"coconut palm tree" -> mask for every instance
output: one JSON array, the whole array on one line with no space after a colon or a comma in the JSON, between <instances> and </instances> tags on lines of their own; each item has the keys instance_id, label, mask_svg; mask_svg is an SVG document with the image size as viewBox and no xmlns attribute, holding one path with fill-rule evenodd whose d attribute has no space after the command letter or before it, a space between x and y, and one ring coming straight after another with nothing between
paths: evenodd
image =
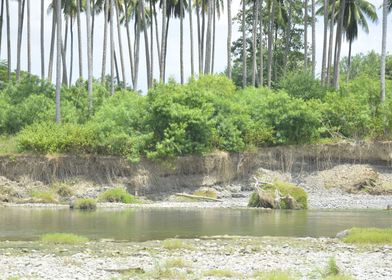
<instances>
[{"instance_id":1,"label":"coconut palm tree","mask_svg":"<svg viewBox=\"0 0 392 280\"><path fill-rule=\"evenodd\" d=\"M307 33L308 23L308 0L304 0L304 70L307 71L308 53L307 54L308 48L308 42L307 38L308 32Z\"/></svg>"},{"instance_id":2,"label":"coconut palm tree","mask_svg":"<svg viewBox=\"0 0 392 280\"><path fill-rule=\"evenodd\" d=\"M267 85L270 89L272 82L272 71L273 51L273 32L275 20L275 7L276 5L275 0L269 0L267 6L269 12L268 33L268 62L267 74L268 76Z\"/></svg>"},{"instance_id":3,"label":"coconut palm tree","mask_svg":"<svg viewBox=\"0 0 392 280\"><path fill-rule=\"evenodd\" d=\"M340 78L339 71L339 66L341 49L343 33L344 31L344 17L346 5L346 0L340 0L339 3L339 12L337 17L338 23L337 21L336 39L335 46L334 67L334 71L333 86L335 89L339 89L339 76Z\"/></svg>"},{"instance_id":4,"label":"coconut palm tree","mask_svg":"<svg viewBox=\"0 0 392 280\"><path fill-rule=\"evenodd\" d=\"M360 26L367 33L369 33L369 29L367 19L368 18L373 22L377 22L378 18L375 6L367 1L365 0L352 0L346 2L346 5L344 18L343 27L345 31L346 38L349 43L348 63L347 78L346 76L348 82L350 76L351 56L352 43L358 36L358 30Z\"/></svg>"},{"instance_id":5,"label":"coconut palm tree","mask_svg":"<svg viewBox=\"0 0 392 280\"><path fill-rule=\"evenodd\" d=\"M229 79L233 78L232 77L232 72L231 55L231 51L232 33L232 25L231 6L231 0L227 0L227 6L228 22L228 26L227 45L227 74Z\"/></svg>"},{"instance_id":6,"label":"coconut palm tree","mask_svg":"<svg viewBox=\"0 0 392 280\"><path fill-rule=\"evenodd\" d=\"M26 0L27 2L27 40L27 55L28 69L28 73L31 74L31 24L30 5L30 0Z\"/></svg>"},{"instance_id":7,"label":"coconut palm tree","mask_svg":"<svg viewBox=\"0 0 392 280\"><path fill-rule=\"evenodd\" d=\"M40 52L41 58L41 79L44 79L45 77L45 36L44 32L45 28L45 16L44 11L45 7L44 2L45 4L45 0L41 0L41 7L40 26L40 40L41 54Z\"/></svg>"},{"instance_id":8,"label":"coconut palm tree","mask_svg":"<svg viewBox=\"0 0 392 280\"><path fill-rule=\"evenodd\" d=\"M192 9L192 0L189 0L188 7L189 22L190 32L190 50L191 68L191 75L193 78L194 74L194 55L193 38L193 30ZM227 0L229 1L231 0Z\"/></svg>"},{"instance_id":9,"label":"coconut palm tree","mask_svg":"<svg viewBox=\"0 0 392 280\"><path fill-rule=\"evenodd\" d=\"M257 35L256 37L257 31L258 22L259 8L259 2L260 1L256 0L254 1L253 2L253 17L252 38L252 86L256 87L257 62Z\"/></svg>"},{"instance_id":10,"label":"coconut palm tree","mask_svg":"<svg viewBox=\"0 0 392 280\"><path fill-rule=\"evenodd\" d=\"M326 70L327 50L328 30L328 16L329 0L323 0L324 2L324 11L323 9L324 17L324 27L323 25L324 30L323 41L323 53L322 58L321 77L321 84L324 85L325 85L326 75Z\"/></svg>"},{"instance_id":11,"label":"coconut palm tree","mask_svg":"<svg viewBox=\"0 0 392 280\"><path fill-rule=\"evenodd\" d=\"M206 49L205 57L204 74L210 74L211 72L211 59L212 55L211 51L212 47L212 26L213 6L213 1L215 0L208 0L207 13L207 27L206 40L206 44L205 51Z\"/></svg>"},{"instance_id":12,"label":"coconut palm tree","mask_svg":"<svg viewBox=\"0 0 392 280\"><path fill-rule=\"evenodd\" d=\"M87 47L88 67L88 107L90 114L92 111L93 106L92 99L92 90L93 70L93 64L92 51L91 30L91 22L90 24L91 18L91 5L90 0L86 0L86 20L87 40Z\"/></svg>"},{"instance_id":13,"label":"coconut palm tree","mask_svg":"<svg viewBox=\"0 0 392 280\"><path fill-rule=\"evenodd\" d=\"M83 53L82 49L81 24L81 17L80 15L83 7L81 1L83 0L76 0L77 6L77 24L78 42L78 53L79 59L78 57L79 67L79 78L83 79Z\"/></svg>"},{"instance_id":14,"label":"coconut palm tree","mask_svg":"<svg viewBox=\"0 0 392 280\"><path fill-rule=\"evenodd\" d=\"M391 11L392 5L392 1L390 0L383 0L382 17L383 22L382 23L382 40L381 61L381 69L380 73L381 85L381 90L380 99L382 103L385 102L386 89L385 80L385 72L386 56L386 52L387 30L387 26L388 12Z\"/></svg>"},{"instance_id":15,"label":"coconut palm tree","mask_svg":"<svg viewBox=\"0 0 392 280\"><path fill-rule=\"evenodd\" d=\"M311 9L312 19L311 23L312 35L312 77L315 78L316 59L316 24L315 5L315 0L312 0L311 3Z\"/></svg>"},{"instance_id":16,"label":"coconut palm tree","mask_svg":"<svg viewBox=\"0 0 392 280\"><path fill-rule=\"evenodd\" d=\"M18 25L17 44L17 62L16 77L18 81L20 80L21 64L21 53L22 39L23 29L24 17L25 1L27 0L18 0Z\"/></svg>"},{"instance_id":17,"label":"coconut palm tree","mask_svg":"<svg viewBox=\"0 0 392 280\"><path fill-rule=\"evenodd\" d=\"M1 58L1 54L2 38L3 23L4 11L4 0L1 0L1 5L0 22L0 56Z\"/></svg>"},{"instance_id":18,"label":"coconut palm tree","mask_svg":"<svg viewBox=\"0 0 392 280\"><path fill-rule=\"evenodd\" d=\"M242 59L243 59L242 63L243 71L243 87L245 88L247 85L247 54L246 47L247 49L246 42L246 29L245 25L246 13L246 1L244 0L242 0L242 49Z\"/></svg>"},{"instance_id":19,"label":"coconut palm tree","mask_svg":"<svg viewBox=\"0 0 392 280\"><path fill-rule=\"evenodd\" d=\"M57 49L56 56L56 123L60 123L61 121L61 106L60 102L61 88L61 67L62 67L61 63L62 41L62 34L61 36L62 31L61 26L62 22L61 17L61 0L54 0L56 3L55 9L57 33L56 48Z\"/></svg>"},{"instance_id":20,"label":"coconut palm tree","mask_svg":"<svg viewBox=\"0 0 392 280\"><path fill-rule=\"evenodd\" d=\"M259 53L259 86L262 87L264 83L264 56L263 37L263 26L264 28L263 21L263 0L257 0L260 1L259 8L260 13L259 18L259 26L260 32L259 39L260 37L259 48L260 48Z\"/></svg>"},{"instance_id":21,"label":"coconut palm tree","mask_svg":"<svg viewBox=\"0 0 392 280\"><path fill-rule=\"evenodd\" d=\"M11 79L11 49L10 30L10 24L11 26L10 20L9 1L10 0L5 0L6 6L7 27L7 56L8 74L8 81L12 80Z\"/></svg>"}]
</instances>

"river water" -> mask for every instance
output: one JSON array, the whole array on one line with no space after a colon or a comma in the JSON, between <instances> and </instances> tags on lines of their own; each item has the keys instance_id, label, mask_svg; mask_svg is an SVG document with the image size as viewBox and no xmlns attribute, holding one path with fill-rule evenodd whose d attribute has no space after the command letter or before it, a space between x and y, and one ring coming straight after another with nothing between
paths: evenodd
<instances>
[{"instance_id":1,"label":"river water","mask_svg":"<svg viewBox=\"0 0 392 280\"><path fill-rule=\"evenodd\" d=\"M42 234L54 232L62 232L73 233L87 236L93 239L109 239L133 241L141 241L179 237L180 238L192 238L204 236L225 235L255 236L334 237L337 232L353 227L392 227L392 211L372 210L340 210L276 211L269 211L258 209L148 209L139 208L115 210L111 209L100 209L94 212L73 211L66 209L16 208L0 208L0 240L35 240Z\"/></svg>"}]
</instances>

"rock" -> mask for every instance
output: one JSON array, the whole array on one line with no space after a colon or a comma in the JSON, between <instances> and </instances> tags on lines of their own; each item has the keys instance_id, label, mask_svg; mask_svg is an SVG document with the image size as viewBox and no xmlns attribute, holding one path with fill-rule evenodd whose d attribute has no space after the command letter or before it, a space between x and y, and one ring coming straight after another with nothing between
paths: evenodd
<instances>
[{"instance_id":1,"label":"rock","mask_svg":"<svg viewBox=\"0 0 392 280\"><path fill-rule=\"evenodd\" d=\"M247 196L243 193L233 193L230 195L234 198L244 198Z\"/></svg>"},{"instance_id":2,"label":"rock","mask_svg":"<svg viewBox=\"0 0 392 280\"><path fill-rule=\"evenodd\" d=\"M237 193L241 192L241 186L237 185L230 185L225 188L232 193Z\"/></svg>"},{"instance_id":3,"label":"rock","mask_svg":"<svg viewBox=\"0 0 392 280\"><path fill-rule=\"evenodd\" d=\"M341 239L342 239L348 236L349 232L349 230L345 229L347 230L342 231L338 233L337 232L336 238Z\"/></svg>"}]
</instances>

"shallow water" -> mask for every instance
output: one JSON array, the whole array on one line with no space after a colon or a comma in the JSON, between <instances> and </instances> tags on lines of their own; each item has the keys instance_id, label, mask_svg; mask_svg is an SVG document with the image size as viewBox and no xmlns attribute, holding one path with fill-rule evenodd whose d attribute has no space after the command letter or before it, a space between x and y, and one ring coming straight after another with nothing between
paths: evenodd
<instances>
[{"instance_id":1,"label":"shallow water","mask_svg":"<svg viewBox=\"0 0 392 280\"><path fill-rule=\"evenodd\" d=\"M107 209L100 209L94 212L73 211L66 209L13 208L0 208L0 240L36 240L41 234L53 232L68 232L87 236L93 239L105 238L118 240L141 241L178 237L185 238L220 235L263 236L322 237L334 237L338 231L353 227L392 227L392 211L372 210L336 210L330 211L322 210L294 211L269 211L254 209L183 209L179 208L171 209L123 209L119 210Z\"/></svg>"}]
</instances>

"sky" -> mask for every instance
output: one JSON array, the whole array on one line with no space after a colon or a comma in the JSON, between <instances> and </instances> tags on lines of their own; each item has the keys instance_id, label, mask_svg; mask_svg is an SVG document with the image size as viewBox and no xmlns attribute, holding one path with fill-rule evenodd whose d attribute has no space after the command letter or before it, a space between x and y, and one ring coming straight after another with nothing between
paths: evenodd
<instances>
[{"instance_id":1,"label":"sky","mask_svg":"<svg viewBox=\"0 0 392 280\"><path fill-rule=\"evenodd\" d=\"M381 52L382 17L381 10L382 0L371 0L370 2L376 6L379 18L378 24L369 23L369 35L360 30L358 38L353 44L352 54L366 53L372 50ZM180 44L179 20L172 18L169 30L167 61L167 78L171 77L180 81ZM40 0L31 0L32 61L32 74L41 75L40 60ZM219 73L224 71L227 64L227 15L225 10L217 22L216 33L215 72ZM99 78L101 74L102 61L104 20L103 16L97 16L96 21L94 39L94 54L93 69L94 77ZM11 25L11 31L12 67L16 69L17 21L17 1L10 1ZM184 58L185 64L184 69L186 78L190 76L190 37L188 17L184 21ZM316 25L316 49L317 73L320 72L322 53L323 31L323 19L318 17ZM52 18L50 12L46 11L45 20L45 62L47 72L50 44L51 24ZM146 77L144 49L144 40L141 36L139 83L139 89L146 91ZM82 41L83 51L84 77L87 77L86 30L85 18L82 14ZM130 83L130 73L129 58L127 50L126 32L123 28L121 35L123 44L127 83ZM76 24L75 23L74 40L73 82L77 77L78 73ZM24 26L24 35L22 45L22 69L27 70L26 26ZM388 25L387 52L392 53L392 13L388 18ZM3 38L1 48L1 59L7 59L6 41L7 42L5 21L3 27ZM197 69L197 49L196 16L193 16L194 34L195 69ZM240 7L240 0L232 0L232 16L236 15ZM154 77L159 79L159 71L157 57L155 52ZM238 25L233 25L233 41L242 36L238 31ZM348 56L348 43L344 42L342 49L342 56ZM68 40L67 63L68 70L70 65L70 40ZM50 0L45 0L45 7L49 6ZM109 61L107 61L107 72L110 68ZM117 38L117 30L115 29L115 38ZM309 27L309 39L311 34Z\"/></svg>"}]
</instances>

